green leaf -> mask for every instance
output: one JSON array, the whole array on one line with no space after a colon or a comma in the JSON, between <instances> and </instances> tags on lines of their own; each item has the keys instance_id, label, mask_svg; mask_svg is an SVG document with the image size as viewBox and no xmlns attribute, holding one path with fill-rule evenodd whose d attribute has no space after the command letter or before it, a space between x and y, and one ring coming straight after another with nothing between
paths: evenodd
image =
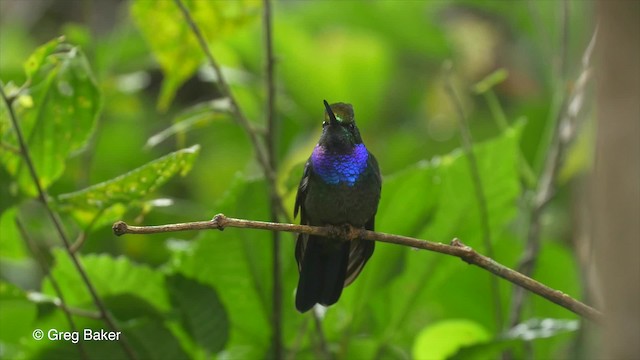
<instances>
[{"instance_id":1,"label":"green leaf","mask_svg":"<svg viewBox=\"0 0 640 360\"><path fill-rule=\"evenodd\" d=\"M434 360L445 359L454 354L462 347L481 342L484 342L490 338L489 332L478 323L464 319L457 320L446 320L428 326L419 333L415 341L412 352L412 357L416 359L430 359Z\"/></svg>"},{"instance_id":2,"label":"green leaf","mask_svg":"<svg viewBox=\"0 0 640 360\"><path fill-rule=\"evenodd\" d=\"M167 284L170 292L173 309L178 312L182 326L197 344L208 352L208 357L223 350L229 336L229 320L225 309L215 289L199 282L180 275L174 275L167 278Z\"/></svg>"},{"instance_id":3,"label":"green leaf","mask_svg":"<svg viewBox=\"0 0 640 360\"><path fill-rule=\"evenodd\" d=\"M364 332L376 334L386 341L381 343L381 348L391 344L409 347L411 340L424 325L425 319L444 318L453 316L469 318L490 329L493 323L492 304L488 273L476 268L471 268L460 260L424 251L418 251L385 244L377 244L375 252L357 282L344 290L341 300L335 307L347 306L351 301L354 314L364 314L353 318L354 326ZM384 179L382 196L376 221L376 230L447 243L456 236L482 253L481 226L477 202L466 156L459 149L449 154L411 167L394 176ZM494 245L508 243L502 239L517 210L517 199L520 193L520 182L517 169L517 151L521 126L519 125L496 138L473 146L487 199ZM326 317L345 327L349 324L332 318L339 312L329 312ZM518 257L517 246L511 245L509 256ZM345 328L335 328L336 337ZM479 294L473 297L464 295L470 293ZM498 258L502 263L506 259Z\"/></svg>"},{"instance_id":4,"label":"green leaf","mask_svg":"<svg viewBox=\"0 0 640 360\"><path fill-rule=\"evenodd\" d=\"M515 359L523 358L523 356L519 353L523 347L525 343L524 341L516 339L495 339L491 341L479 343L467 346L460 347L457 352L448 358L450 360L472 360L497 359L501 358L501 354L508 350L511 351Z\"/></svg>"},{"instance_id":5,"label":"green leaf","mask_svg":"<svg viewBox=\"0 0 640 360\"><path fill-rule=\"evenodd\" d=\"M436 213L429 227L421 234L422 238L444 241L449 241L455 237L459 238L466 244L476 248L482 252L486 250L482 241L481 222L480 211L467 157L459 150L439 159L438 176L442 191ZM516 201L520 193L520 183L518 175L518 145L524 123L518 123L493 140L474 145L474 151L486 201L490 230L494 237L504 230L506 224L516 215L517 207Z\"/></svg>"},{"instance_id":6,"label":"green leaf","mask_svg":"<svg viewBox=\"0 0 640 360\"><path fill-rule=\"evenodd\" d=\"M581 276L578 270L580 266L576 258L574 250L571 246L554 241L546 241L543 237L543 250L538 255L536 267L532 276L535 279L552 288L557 289L576 299L581 300L585 293L581 288ZM579 319L578 315L543 298L538 296L532 296L529 303L524 312L523 318L556 318ZM562 277L557 275L562 273Z\"/></svg>"},{"instance_id":7,"label":"green leaf","mask_svg":"<svg viewBox=\"0 0 640 360\"><path fill-rule=\"evenodd\" d=\"M30 302L22 290L15 286L0 280L0 344L6 343L18 344L20 339L30 335L33 330L33 323L36 317L36 305Z\"/></svg>"},{"instance_id":8,"label":"green leaf","mask_svg":"<svg viewBox=\"0 0 640 360\"><path fill-rule=\"evenodd\" d=\"M153 319L163 319L164 316L159 309L155 307L146 300L135 294L129 292L123 293L118 292L117 294L102 296L103 302L116 319L123 322L127 322L131 320L144 318Z\"/></svg>"},{"instance_id":9,"label":"green leaf","mask_svg":"<svg viewBox=\"0 0 640 360\"><path fill-rule=\"evenodd\" d=\"M222 304L227 310L231 326L228 343L225 349L240 358L264 358L270 345L271 333L270 323L272 278L270 273L272 248L271 243L271 233L263 231L248 231L237 229L228 229L223 232L215 231L201 232L197 240L187 249L173 248L172 264L175 271L216 289ZM260 220L269 220L268 193L264 180L246 180L238 177L224 198L211 209L217 213L221 212L229 216ZM295 287L296 271L292 246L283 246L282 251L283 297L283 315L292 325L285 328L284 339L295 339L295 325L303 319L294 310L292 293Z\"/></svg>"},{"instance_id":10,"label":"green leaf","mask_svg":"<svg viewBox=\"0 0 640 360\"><path fill-rule=\"evenodd\" d=\"M80 48L65 43L59 38L40 47L26 62L25 69L30 82L28 88L12 104L41 184L46 189L63 173L66 159L74 152L82 148L93 131L101 102L100 94L86 59ZM17 178L19 187L31 197L37 193L35 185L21 156L9 151L1 151L0 161L11 175ZM9 118L5 103L0 103L0 134L2 142L14 148L19 148L17 137Z\"/></svg>"},{"instance_id":11,"label":"green leaf","mask_svg":"<svg viewBox=\"0 0 640 360\"><path fill-rule=\"evenodd\" d=\"M76 220L85 226L93 221L96 217L101 215L101 223L110 222L118 218L126 210L126 206L139 201L177 174L186 175L190 170L200 149L197 144L189 148L182 149L155 160L127 173L110 180L94 185L79 191L58 196L58 205L62 211L70 212Z\"/></svg>"},{"instance_id":12,"label":"green leaf","mask_svg":"<svg viewBox=\"0 0 640 360\"><path fill-rule=\"evenodd\" d=\"M437 163L423 161L389 177L385 177L383 181L383 191L376 218L376 231L413 236L418 234L429 224L439 200L440 189L437 174ZM353 296L353 312L358 313L362 311L361 307L371 305L366 294L377 293L378 289L388 286L390 281L401 273L408 249L404 247L382 243L376 243L375 255L369 261L366 270L360 277L366 276L366 280L360 280L344 291L342 302L346 303ZM411 193L406 193L410 189Z\"/></svg>"},{"instance_id":13,"label":"green leaf","mask_svg":"<svg viewBox=\"0 0 640 360\"><path fill-rule=\"evenodd\" d=\"M181 346L178 340L166 325L165 323L160 320L151 318L143 318L135 321L128 325L122 330L130 337L140 359L164 359L168 360L192 358L184 350Z\"/></svg>"},{"instance_id":14,"label":"green leaf","mask_svg":"<svg viewBox=\"0 0 640 360\"><path fill-rule=\"evenodd\" d=\"M176 91L188 78L192 76L204 58L204 53L198 44L197 40L176 4L171 1L156 1L136 0L131 3L131 13L134 21L147 41L165 76L158 104L159 109L166 110L174 97ZM229 2L209 1L191 1L183 1L190 12L192 17L208 41L216 41L228 35L251 20L257 17L260 3L255 1L247 0Z\"/></svg>"},{"instance_id":15,"label":"green leaf","mask_svg":"<svg viewBox=\"0 0 640 360\"><path fill-rule=\"evenodd\" d=\"M545 319L531 319L523 323L517 325L508 331L506 335L500 338L489 341L461 347L457 353L449 359L458 359L463 360L470 359L480 359L498 358L501 353L509 349L512 351L518 351L522 349L527 342L538 339L544 339L553 337L570 332L574 332L579 329L580 325L579 320L552 319L549 318Z\"/></svg>"},{"instance_id":16,"label":"green leaf","mask_svg":"<svg viewBox=\"0 0 640 360\"><path fill-rule=\"evenodd\" d=\"M134 294L155 307L158 311L167 312L170 308L168 296L164 284L164 279L161 273L146 266L135 264L125 257L114 258L106 255L91 255L78 256L85 270L100 296L104 297L125 294ZM66 303L71 306L86 307L93 304L92 299L76 269L65 251L56 248L53 253L55 264L51 273L58 283L65 298ZM48 279L43 282L43 293L56 296Z\"/></svg>"},{"instance_id":17,"label":"green leaf","mask_svg":"<svg viewBox=\"0 0 640 360\"><path fill-rule=\"evenodd\" d=\"M2 237L2 241L0 241L0 255L4 258L21 259L27 256L28 252L24 242L15 223L17 208L10 208L2 213L0 217L0 233Z\"/></svg>"},{"instance_id":18,"label":"green leaf","mask_svg":"<svg viewBox=\"0 0 640 360\"><path fill-rule=\"evenodd\" d=\"M164 359L169 360L194 358L185 352L176 336L172 332L167 324L163 319L143 316L123 322L119 322L120 337L126 337L140 359ZM119 341L83 341L84 331L88 329L94 332L103 330L108 331L103 321L78 317L74 318L79 334L79 341L83 342L84 347L90 358L107 359L127 359ZM29 340L30 353L34 354L33 359L81 359L78 349L78 345L68 341L55 341L43 340L39 342ZM65 317L58 311L58 317L55 322L41 323L36 325L43 330L54 329L61 331L71 331ZM134 296L127 299L134 301L134 305L146 303L147 308L152 305ZM107 304L112 305L113 301ZM127 305L122 303L122 307Z\"/></svg>"}]
</instances>

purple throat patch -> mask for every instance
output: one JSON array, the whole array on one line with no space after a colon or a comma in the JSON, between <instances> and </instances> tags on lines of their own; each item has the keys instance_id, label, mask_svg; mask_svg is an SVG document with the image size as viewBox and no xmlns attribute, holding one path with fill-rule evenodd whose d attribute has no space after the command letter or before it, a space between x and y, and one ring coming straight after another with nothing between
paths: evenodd
<instances>
[{"instance_id":1,"label":"purple throat patch","mask_svg":"<svg viewBox=\"0 0 640 360\"><path fill-rule=\"evenodd\" d=\"M367 166L368 152L364 144L359 144L354 147L353 152L346 154L334 154L327 152L325 148L317 144L312 153L311 159L314 170L321 178L325 182L331 184L345 183L349 186L353 186L357 181L359 177L365 170Z\"/></svg>"}]
</instances>

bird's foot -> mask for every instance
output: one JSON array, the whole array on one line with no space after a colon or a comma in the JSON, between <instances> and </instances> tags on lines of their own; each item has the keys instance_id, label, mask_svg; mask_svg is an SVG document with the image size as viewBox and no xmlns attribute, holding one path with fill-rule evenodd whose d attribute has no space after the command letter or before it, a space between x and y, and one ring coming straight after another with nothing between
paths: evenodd
<instances>
[{"instance_id":1,"label":"bird's foot","mask_svg":"<svg viewBox=\"0 0 640 360\"><path fill-rule=\"evenodd\" d=\"M349 224L342 224L340 225L334 225L330 226L330 237L335 239L339 239L345 241L352 241L358 238L359 232L360 229L354 227Z\"/></svg>"}]
</instances>

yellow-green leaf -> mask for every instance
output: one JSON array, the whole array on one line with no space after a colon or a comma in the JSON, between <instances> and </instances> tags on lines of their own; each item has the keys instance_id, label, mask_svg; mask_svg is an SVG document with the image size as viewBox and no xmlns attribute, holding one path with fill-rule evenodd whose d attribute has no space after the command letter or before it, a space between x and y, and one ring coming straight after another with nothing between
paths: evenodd
<instances>
[{"instance_id":1,"label":"yellow-green leaf","mask_svg":"<svg viewBox=\"0 0 640 360\"><path fill-rule=\"evenodd\" d=\"M194 161L199 152L199 144L188 148L177 151L148 163L127 173L110 180L94 185L82 190L57 196L58 204L62 210L69 212L82 224L86 225L93 221L95 217L101 215L105 221L109 221L120 216L126 210L126 206L139 201L177 174L185 175L189 172Z\"/></svg>"},{"instance_id":2,"label":"yellow-green leaf","mask_svg":"<svg viewBox=\"0 0 640 360\"><path fill-rule=\"evenodd\" d=\"M71 153L82 148L93 131L101 104L100 94L86 59L80 48L56 39L38 48L25 64L25 71L29 80L28 86L12 105L21 128L41 184L45 188L52 184L64 171L66 160ZM20 189L30 195L36 195L35 184L21 155L13 152L4 151L0 153L0 161L11 175L16 178ZM5 104L0 105L0 139L4 144L17 149L19 144Z\"/></svg>"},{"instance_id":3,"label":"yellow-green leaf","mask_svg":"<svg viewBox=\"0 0 640 360\"><path fill-rule=\"evenodd\" d=\"M490 333L478 323L464 319L456 319L442 321L428 326L419 333L414 344L412 354L414 359L422 359L443 360L456 353L462 347L477 343L485 342L490 339Z\"/></svg>"},{"instance_id":4,"label":"yellow-green leaf","mask_svg":"<svg viewBox=\"0 0 640 360\"><path fill-rule=\"evenodd\" d=\"M196 70L204 58L204 54L198 43L196 38L177 5L172 1L159 1L137 0L132 2L131 9L132 17L149 45L165 76L158 104L159 109L166 110L171 102L177 90ZM223 1L192 1L182 1L190 12L192 17L208 41L216 41L229 34L239 27L256 17L259 13L260 2L255 0Z\"/></svg>"}]
</instances>

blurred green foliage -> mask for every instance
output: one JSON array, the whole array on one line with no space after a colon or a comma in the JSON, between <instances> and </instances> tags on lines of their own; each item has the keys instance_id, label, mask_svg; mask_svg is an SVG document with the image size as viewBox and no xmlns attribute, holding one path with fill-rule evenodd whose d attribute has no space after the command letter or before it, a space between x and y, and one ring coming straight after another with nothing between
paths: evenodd
<instances>
[{"instance_id":1,"label":"blurred green foliage","mask_svg":"<svg viewBox=\"0 0 640 360\"><path fill-rule=\"evenodd\" d=\"M84 268L140 358L270 358L272 351L272 250L269 232L235 229L217 231L113 237L109 224L120 218L131 224L155 224L205 220L221 212L233 217L270 220L267 186L253 157L252 143L230 115L201 49L174 2L135 0L127 2L79 2L79 11L61 12L58 4L43 4L39 18L24 16L24 2L1 2L0 80L12 103L41 181L72 238L86 238L79 253ZM321 132L322 100L352 102L364 141L378 159L384 178L376 230L444 242L455 237L484 253L480 214L467 159L460 149L456 111L444 90L443 62L453 60L453 83L462 101L475 142L474 149L484 188L496 261L515 268L526 242L531 198L568 82L578 75L580 59L592 30L590 2L570 1L567 44L561 41L562 18L560 2L384 1L274 1L274 45L276 58L277 182L287 208L291 210L303 164ZM496 358L507 349L514 357L571 358L585 346L574 314L535 296L528 299L518 333L497 324L490 275L455 258L381 243L361 276L325 314L322 323L329 351L338 358ZM23 160L6 104L1 102L0 117L0 358L78 358L77 344L32 339L34 328L69 331L69 324L56 304L56 293L36 262L39 257L60 287L68 306L95 311L95 306L36 198L36 190ZM260 133L265 129L264 45L260 1L191 1L185 1L251 124ZM557 198L549 206L535 278L574 297L582 298L580 263L573 250L568 188L590 164L593 130L587 126L568 153ZM297 276L292 235L282 234L283 336L286 352L297 358L317 358L319 342L312 317L295 312L293 302ZM124 354L116 342L85 342L90 357L123 358ZM506 318L511 302L511 285L501 281L499 294ZM103 329L107 326L98 320L74 315L78 328ZM19 218L40 256L33 255L16 225ZM523 168L532 169L533 180L523 177Z\"/></svg>"}]
</instances>

